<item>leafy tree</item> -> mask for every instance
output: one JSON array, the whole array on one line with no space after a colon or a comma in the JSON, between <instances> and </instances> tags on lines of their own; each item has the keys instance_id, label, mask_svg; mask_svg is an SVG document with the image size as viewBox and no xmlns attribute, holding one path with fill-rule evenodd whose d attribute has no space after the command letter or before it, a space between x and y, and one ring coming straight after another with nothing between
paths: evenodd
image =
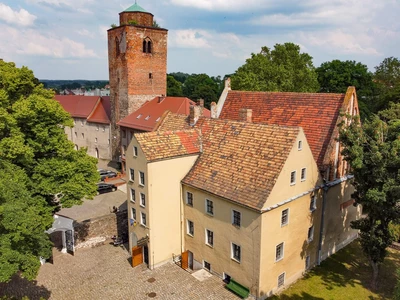
<instances>
[{"instance_id":1,"label":"leafy tree","mask_svg":"<svg viewBox=\"0 0 400 300\"><path fill-rule=\"evenodd\" d=\"M395 238L393 232L390 228L390 224L398 224L400 220L400 115L400 104L391 104L390 108L381 112L361 125L356 117L347 129L343 122L340 130L340 140L344 148L342 153L351 166L354 177L355 192L353 196L357 204L361 204L366 217L352 222L352 227L360 231L360 240L364 254L369 259L373 272L371 286L376 289L380 265L387 254L386 248L392 243Z\"/></svg>"},{"instance_id":2,"label":"leafy tree","mask_svg":"<svg viewBox=\"0 0 400 300\"><path fill-rule=\"evenodd\" d=\"M167 95L170 96L175 96L179 97L183 96L182 87L182 83L176 80L173 76L169 75L167 75Z\"/></svg>"},{"instance_id":3,"label":"leafy tree","mask_svg":"<svg viewBox=\"0 0 400 300\"><path fill-rule=\"evenodd\" d=\"M218 101L218 84L211 78L206 74L191 74L185 81L183 87L183 92L184 96L189 98L193 100L204 99L205 106L209 108L212 101Z\"/></svg>"},{"instance_id":4,"label":"leafy tree","mask_svg":"<svg viewBox=\"0 0 400 300\"><path fill-rule=\"evenodd\" d=\"M319 83L321 92L334 93L345 93L349 86L355 86L356 88L359 101L360 111L363 118L370 115L372 111L375 112L374 105L376 96L375 86L373 79L373 74L368 71L368 67L360 62L352 61L347 61L333 60L331 61L322 63L320 67L316 68Z\"/></svg>"},{"instance_id":5,"label":"leafy tree","mask_svg":"<svg viewBox=\"0 0 400 300\"><path fill-rule=\"evenodd\" d=\"M234 75L231 82L233 89L238 90L261 91L278 91L301 92L316 92L319 88L317 77L312 61L312 57L306 53L300 53L300 47L292 43L287 43L283 44L276 44L272 50L265 46L261 48L261 52L257 54L252 53L251 58L247 59L245 64L238 68Z\"/></svg>"},{"instance_id":6,"label":"leafy tree","mask_svg":"<svg viewBox=\"0 0 400 300\"><path fill-rule=\"evenodd\" d=\"M0 159L2 172L0 179L0 263L0 281L7 281L11 275L19 271L29 279L34 278L39 266L38 256L48 257L52 246L44 232L51 225L53 212L58 210L60 206L69 207L75 204L80 204L83 197L92 197L97 191L95 183L100 179L96 169L97 160L88 156L85 150L74 151L74 145L67 138L64 132L64 126L73 126L72 120L68 113L64 111L60 104L53 99L53 92L44 89L28 68L16 68L14 63L6 63L0 59ZM54 195L59 193L63 195L60 203L53 203Z\"/></svg>"},{"instance_id":7,"label":"leafy tree","mask_svg":"<svg viewBox=\"0 0 400 300\"><path fill-rule=\"evenodd\" d=\"M175 79L183 84L190 75L186 73L178 72L172 72L174 73L170 73L167 75L173 76Z\"/></svg>"},{"instance_id":8,"label":"leafy tree","mask_svg":"<svg viewBox=\"0 0 400 300\"><path fill-rule=\"evenodd\" d=\"M153 22L153 27L158 28L160 28L160 26L155 19Z\"/></svg>"}]
</instances>

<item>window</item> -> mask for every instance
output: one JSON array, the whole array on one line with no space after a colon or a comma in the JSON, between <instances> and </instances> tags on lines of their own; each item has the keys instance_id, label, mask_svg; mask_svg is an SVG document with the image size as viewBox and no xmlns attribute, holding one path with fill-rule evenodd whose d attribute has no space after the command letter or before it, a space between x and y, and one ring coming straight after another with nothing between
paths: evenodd
<instances>
[{"instance_id":1,"label":"window","mask_svg":"<svg viewBox=\"0 0 400 300\"><path fill-rule=\"evenodd\" d=\"M302 140L298 141L298 150L302 150L302 141L300 141Z\"/></svg>"},{"instance_id":2,"label":"window","mask_svg":"<svg viewBox=\"0 0 400 300\"><path fill-rule=\"evenodd\" d=\"M108 144L110 144L110 139L108 139Z\"/></svg>"},{"instance_id":3,"label":"window","mask_svg":"<svg viewBox=\"0 0 400 300\"><path fill-rule=\"evenodd\" d=\"M313 239L314 230L314 226L311 226L308 230L308 242L311 242Z\"/></svg>"},{"instance_id":4,"label":"window","mask_svg":"<svg viewBox=\"0 0 400 300\"><path fill-rule=\"evenodd\" d=\"M315 195L311 197L310 204L310 210L311 212L315 210L316 210L316 197Z\"/></svg>"},{"instance_id":5,"label":"window","mask_svg":"<svg viewBox=\"0 0 400 300\"><path fill-rule=\"evenodd\" d=\"M140 185L144 186L145 184L145 177L144 172L139 171L140 181Z\"/></svg>"},{"instance_id":6,"label":"window","mask_svg":"<svg viewBox=\"0 0 400 300\"><path fill-rule=\"evenodd\" d=\"M306 168L302 168L301 171L301 181L305 181L306 177Z\"/></svg>"},{"instance_id":7,"label":"window","mask_svg":"<svg viewBox=\"0 0 400 300\"><path fill-rule=\"evenodd\" d=\"M278 278L278 288L283 286L285 282L285 273L283 273L279 275Z\"/></svg>"},{"instance_id":8,"label":"window","mask_svg":"<svg viewBox=\"0 0 400 300\"><path fill-rule=\"evenodd\" d=\"M213 210L213 201L212 201L208 199L206 199L206 212L211 215L214 215Z\"/></svg>"},{"instance_id":9,"label":"window","mask_svg":"<svg viewBox=\"0 0 400 300\"><path fill-rule=\"evenodd\" d=\"M207 229L206 230L206 239L205 243L210 246L213 247L213 232Z\"/></svg>"},{"instance_id":10,"label":"window","mask_svg":"<svg viewBox=\"0 0 400 300\"><path fill-rule=\"evenodd\" d=\"M150 116L149 114L145 119L145 120L149 120Z\"/></svg>"},{"instance_id":11,"label":"window","mask_svg":"<svg viewBox=\"0 0 400 300\"><path fill-rule=\"evenodd\" d=\"M143 207L145 207L146 204L145 195L144 193L140 193L140 205Z\"/></svg>"},{"instance_id":12,"label":"window","mask_svg":"<svg viewBox=\"0 0 400 300\"><path fill-rule=\"evenodd\" d=\"M231 248L232 252L231 254L231 258L236 261L239 262L241 261L241 247L233 243L231 243Z\"/></svg>"},{"instance_id":13,"label":"window","mask_svg":"<svg viewBox=\"0 0 400 300\"><path fill-rule=\"evenodd\" d=\"M77 132L75 132L75 136L77 139Z\"/></svg>"},{"instance_id":14,"label":"window","mask_svg":"<svg viewBox=\"0 0 400 300\"><path fill-rule=\"evenodd\" d=\"M84 121L82 119L81 121L81 125L83 126L84 125Z\"/></svg>"},{"instance_id":15,"label":"window","mask_svg":"<svg viewBox=\"0 0 400 300\"><path fill-rule=\"evenodd\" d=\"M143 53L146 53L147 51L147 43L144 39L143 44L143 50L142 48Z\"/></svg>"},{"instance_id":16,"label":"window","mask_svg":"<svg viewBox=\"0 0 400 300\"><path fill-rule=\"evenodd\" d=\"M142 115L143 114L139 114L137 117L137 119L140 119Z\"/></svg>"},{"instance_id":17,"label":"window","mask_svg":"<svg viewBox=\"0 0 400 300\"><path fill-rule=\"evenodd\" d=\"M276 261L282 260L284 255L284 243L280 243L280 244L276 246Z\"/></svg>"},{"instance_id":18,"label":"window","mask_svg":"<svg viewBox=\"0 0 400 300\"><path fill-rule=\"evenodd\" d=\"M82 138L83 140L84 138L84 133L81 134Z\"/></svg>"},{"instance_id":19,"label":"window","mask_svg":"<svg viewBox=\"0 0 400 300\"><path fill-rule=\"evenodd\" d=\"M146 38L143 42L142 47L143 53L152 53L152 45L151 41Z\"/></svg>"},{"instance_id":20,"label":"window","mask_svg":"<svg viewBox=\"0 0 400 300\"><path fill-rule=\"evenodd\" d=\"M310 268L310 257L309 254L306 258L305 263L305 268L306 270Z\"/></svg>"},{"instance_id":21,"label":"window","mask_svg":"<svg viewBox=\"0 0 400 300\"><path fill-rule=\"evenodd\" d=\"M96 139L95 137L95 143L99 142L98 141L97 137Z\"/></svg>"},{"instance_id":22,"label":"window","mask_svg":"<svg viewBox=\"0 0 400 300\"><path fill-rule=\"evenodd\" d=\"M151 41L148 41L147 44L147 53L152 53L152 45Z\"/></svg>"},{"instance_id":23,"label":"window","mask_svg":"<svg viewBox=\"0 0 400 300\"><path fill-rule=\"evenodd\" d=\"M149 73L149 79L152 79L153 77L152 73Z\"/></svg>"},{"instance_id":24,"label":"window","mask_svg":"<svg viewBox=\"0 0 400 300\"><path fill-rule=\"evenodd\" d=\"M203 261L203 264L204 268L208 270L209 271L211 271L211 267L210 263L206 262L208 261Z\"/></svg>"},{"instance_id":25,"label":"window","mask_svg":"<svg viewBox=\"0 0 400 300\"><path fill-rule=\"evenodd\" d=\"M241 213L239 211L233 210L232 211L232 224L236 226L239 226L240 228L241 222Z\"/></svg>"},{"instance_id":26,"label":"window","mask_svg":"<svg viewBox=\"0 0 400 300\"><path fill-rule=\"evenodd\" d=\"M193 207L193 194L191 192L187 192L186 195L186 204Z\"/></svg>"},{"instance_id":27,"label":"window","mask_svg":"<svg viewBox=\"0 0 400 300\"><path fill-rule=\"evenodd\" d=\"M126 138L126 130L122 130L122 138Z\"/></svg>"},{"instance_id":28,"label":"window","mask_svg":"<svg viewBox=\"0 0 400 300\"><path fill-rule=\"evenodd\" d=\"M293 185L296 183L296 171L292 171L291 174L290 180L290 184Z\"/></svg>"},{"instance_id":29,"label":"window","mask_svg":"<svg viewBox=\"0 0 400 300\"><path fill-rule=\"evenodd\" d=\"M129 171L130 177L130 181L134 181L134 169L130 168L130 173Z\"/></svg>"},{"instance_id":30,"label":"window","mask_svg":"<svg viewBox=\"0 0 400 300\"><path fill-rule=\"evenodd\" d=\"M102 131L105 132L105 126L102 126Z\"/></svg>"},{"instance_id":31,"label":"window","mask_svg":"<svg viewBox=\"0 0 400 300\"><path fill-rule=\"evenodd\" d=\"M135 190L133 189L131 189L131 201L134 202L136 201L135 194Z\"/></svg>"},{"instance_id":32,"label":"window","mask_svg":"<svg viewBox=\"0 0 400 300\"><path fill-rule=\"evenodd\" d=\"M187 221L187 234L191 236L194 236L194 223L192 221L188 220Z\"/></svg>"},{"instance_id":33,"label":"window","mask_svg":"<svg viewBox=\"0 0 400 300\"><path fill-rule=\"evenodd\" d=\"M136 220L136 209L132 207L131 210L131 219Z\"/></svg>"},{"instance_id":34,"label":"window","mask_svg":"<svg viewBox=\"0 0 400 300\"><path fill-rule=\"evenodd\" d=\"M136 158L138 155L138 149L135 145L133 148L133 154Z\"/></svg>"},{"instance_id":35,"label":"window","mask_svg":"<svg viewBox=\"0 0 400 300\"><path fill-rule=\"evenodd\" d=\"M146 214L143 212L141 212L141 225L146 226L147 222L146 221Z\"/></svg>"},{"instance_id":36,"label":"window","mask_svg":"<svg viewBox=\"0 0 400 300\"><path fill-rule=\"evenodd\" d=\"M159 121L161 117L158 117L156 120L157 123Z\"/></svg>"},{"instance_id":37,"label":"window","mask_svg":"<svg viewBox=\"0 0 400 300\"><path fill-rule=\"evenodd\" d=\"M281 226L284 226L288 224L289 216L289 209L286 209L282 211L281 218Z\"/></svg>"}]
</instances>

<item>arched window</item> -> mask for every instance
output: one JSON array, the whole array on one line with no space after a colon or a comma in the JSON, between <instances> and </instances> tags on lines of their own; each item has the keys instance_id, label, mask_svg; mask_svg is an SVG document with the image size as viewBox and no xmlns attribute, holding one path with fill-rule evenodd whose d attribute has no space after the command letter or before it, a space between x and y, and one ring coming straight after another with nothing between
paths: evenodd
<instances>
[{"instance_id":1,"label":"arched window","mask_svg":"<svg viewBox=\"0 0 400 300\"><path fill-rule=\"evenodd\" d=\"M143 53L152 53L152 43L150 39L149 38L145 38L147 39L143 40Z\"/></svg>"}]
</instances>

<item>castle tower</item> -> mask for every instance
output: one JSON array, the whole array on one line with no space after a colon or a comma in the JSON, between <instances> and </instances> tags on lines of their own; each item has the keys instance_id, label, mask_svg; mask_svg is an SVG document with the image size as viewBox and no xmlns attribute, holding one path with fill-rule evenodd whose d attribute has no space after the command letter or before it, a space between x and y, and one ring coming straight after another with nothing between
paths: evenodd
<instances>
[{"instance_id":1,"label":"castle tower","mask_svg":"<svg viewBox=\"0 0 400 300\"><path fill-rule=\"evenodd\" d=\"M113 159L118 159L120 152L120 138L119 129L116 124L120 120L136 110L145 102L152 99L157 96L166 95L167 51L167 36L168 30L154 26L153 19L153 15L135 3L135 4L119 14L120 18L120 25L108 30L108 47L109 69L111 112L112 154Z\"/></svg>"}]
</instances>

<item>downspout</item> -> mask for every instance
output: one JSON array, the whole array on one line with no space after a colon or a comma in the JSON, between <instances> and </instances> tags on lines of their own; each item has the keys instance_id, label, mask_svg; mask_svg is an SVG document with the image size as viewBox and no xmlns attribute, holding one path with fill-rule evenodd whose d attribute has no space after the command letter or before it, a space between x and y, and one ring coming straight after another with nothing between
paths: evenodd
<instances>
[{"instance_id":1,"label":"downspout","mask_svg":"<svg viewBox=\"0 0 400 300\"><path fill-rule=\"evenodd\" d=\"M325 210L326 202L326 196L329 189L329 188L324 179L324 184L322 188L323 192L322 210L320 228L319 238L318 251L318 255L317 264L320 265L322 261L322 243L324 227Z\"/></svg>"}]
</instances>

